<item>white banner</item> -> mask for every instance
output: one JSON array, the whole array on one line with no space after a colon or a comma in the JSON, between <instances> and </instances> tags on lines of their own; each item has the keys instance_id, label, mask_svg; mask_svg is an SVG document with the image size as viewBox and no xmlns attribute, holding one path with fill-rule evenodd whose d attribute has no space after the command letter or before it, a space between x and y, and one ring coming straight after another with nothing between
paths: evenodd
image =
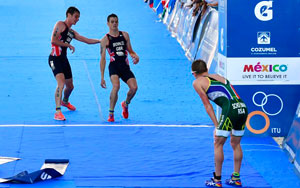
<instances>
[{"instance_id":1,"label":"white banner","mask_svg":"<svg viewBox=\"0 0 300 188\"><path fill-rule=\"evenodd\" d=\"M245 84L247 85L252 84L265 84L269 85L278 84L300 84L300 80L299 69L300 58L281 58L275 57L277 58L227 58L227 78L230 80L232 84L238 84L236 85Z\"/></svg>"}]
</instances>

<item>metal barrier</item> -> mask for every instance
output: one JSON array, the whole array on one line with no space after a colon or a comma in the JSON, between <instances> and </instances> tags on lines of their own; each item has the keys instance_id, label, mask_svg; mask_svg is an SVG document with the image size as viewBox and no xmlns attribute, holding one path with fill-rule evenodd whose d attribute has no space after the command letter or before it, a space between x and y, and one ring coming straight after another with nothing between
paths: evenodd
<instances>
[{"instance_id":1,"label":"metal barrier","mask_svg":"<svg viewBox=\"0 0 300 188\"><path fill-rule=\"evenodd\" d=\"M300 101L298 105L298 106L293 123L292 124L287 137L284 139L283 146L284 150L288 153L289 158L292 163L294 163L295 168L299 175L300 173Z\"/></svg>"}]
</instances>

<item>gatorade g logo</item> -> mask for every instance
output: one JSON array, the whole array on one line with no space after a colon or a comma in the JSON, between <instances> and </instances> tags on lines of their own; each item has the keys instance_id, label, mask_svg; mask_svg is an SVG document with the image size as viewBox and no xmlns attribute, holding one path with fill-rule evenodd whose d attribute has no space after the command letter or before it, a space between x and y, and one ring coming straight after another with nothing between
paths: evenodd
<instances>
[{"instance_id":1,"label":"gatorade g logo","mask_svg":"<svg viewBox=\"0 0 300 188\"><path fill-rule=\"evenodd\" d=\"M271 9L272 7L272 3L274 2L270 1L263 1L259 2L256 6L254 10L255 15L257 18L258 19L262 21L268 21L273 19L273 10Z\"/></svg>"}]
</instances>

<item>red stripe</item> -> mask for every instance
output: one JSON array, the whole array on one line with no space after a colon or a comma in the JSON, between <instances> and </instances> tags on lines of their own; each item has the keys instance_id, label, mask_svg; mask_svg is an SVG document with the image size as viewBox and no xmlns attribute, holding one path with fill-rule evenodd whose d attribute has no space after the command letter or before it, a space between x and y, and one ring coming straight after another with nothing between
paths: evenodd
<instances>
[{"instance_id":1,"label":"red stripe","mask_svg":"<svg viewBox=\"0 0 300 188\"><path fill-rule=\"evenodd\" d=\"M55 52L58 57L60 54L59 47L55 45Z\"/></svg>"},{"instance_id":2,"label":"red stripe","mask_svg":"<svg viewBox=\"0 0 300 188\"><path fill-rule=\"evenodd\" d=\"M230 85L235 94L238 98L239 100L240 98L239 96L232 85Z\"/></svg>"}]
</instances>

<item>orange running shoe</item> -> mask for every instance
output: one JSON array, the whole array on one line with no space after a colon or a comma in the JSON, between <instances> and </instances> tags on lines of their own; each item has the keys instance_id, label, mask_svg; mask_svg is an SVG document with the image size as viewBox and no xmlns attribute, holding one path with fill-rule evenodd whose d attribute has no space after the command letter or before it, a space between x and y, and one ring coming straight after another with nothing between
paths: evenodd
<instances>
[{"instance_id":1,"label":"orange running shoe","mask_svg":"<svg viewBox=\"0 0 300 188\"><path fill-rule=\"evenodd\" d=\"M114 122L115 121L114 118L114 114L109 114L108 122Z\"/></svg>"},{"instance_id":2,"label":"orange running shoe","mask_svg":"<svg viewBox=\"0 0 300 188\"><path fill-rule=\"evenodd\" d=\"M61 105L68 108L69 110L74 111L76 110L75 106L73 106L70 102L66 103L62 101L61 100Z\"/></svg>"},{"instance_id":3,"label":"orange running shoe","mask_svg":"<svg viewBox=\"0 0 300 188\"><path fill-rule=\"evenodd\" d=\"M129 114L128 109L128 105L126 108L125 102L124 100L121 104L123 111L122 112L122 116L126 119L128 119Z\"/></svg>"},{"instance_id":4,"label":"orange running shoe","mask_svg":"<svg viewBox=\"0 0 300 188\"><path fill-rule=\"evenodd\" d=\"M66 119L62 113L63 112L56 112L54 116L54 119L57 120L62 121L66 120Z\"/></svg>"}]
</instances>

